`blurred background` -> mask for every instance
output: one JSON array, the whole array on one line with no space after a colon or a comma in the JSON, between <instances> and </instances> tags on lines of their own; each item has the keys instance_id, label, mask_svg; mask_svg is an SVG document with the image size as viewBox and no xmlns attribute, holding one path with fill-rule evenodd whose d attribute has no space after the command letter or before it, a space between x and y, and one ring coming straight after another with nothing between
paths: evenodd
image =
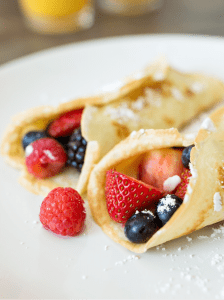
<instances>
[{"instance_id":1,"label":"blurred background","mask_svg":"<svg viewBox=\"0 0 224 300\"><path fill-rule=\"evenodd\" d=\"M55 34L44 34L41 30L35 31L29 28L27 24L26 8L19 5L18 0L0 0L0 65L19 57L45 49L70 43L79 42L87 40L126 35L176 33L184 34L207 35L213 35L224 36L224 0L189 0L185 1L179 0L173 0L165 1L156 0L157 6L150 10L145 9L144 13L139 13L134 9L131 14L137 13L133 16L118 13L111 8L105 9L105 1L101 0L92 2L93 13L92 18L85 29L67 33ZM130 1L132 4L141 1L145 2L147 0L119 0L125 2ZM37 0L31 0L31 2L40 3L46 0L35 1ZM113 5L117 0L109 0ZM22 2L27 2L30 0L19 0ZM70 3L77 0L69 0Z\"/></svg>"}]
</instances>

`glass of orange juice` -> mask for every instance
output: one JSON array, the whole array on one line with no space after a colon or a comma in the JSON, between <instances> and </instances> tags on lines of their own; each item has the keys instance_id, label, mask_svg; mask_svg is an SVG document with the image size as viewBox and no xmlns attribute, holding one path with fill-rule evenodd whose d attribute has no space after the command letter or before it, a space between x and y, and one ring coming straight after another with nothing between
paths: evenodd
<instances>
[{"instance_id":1,"label":"glass of orange juice","mask_svg":"<svg viewBox=\"0 0 224 300\"><path fill-rule=\"evenodd\" d=\"M30 28L36 31L41 33L52 34L57 34L68 33L90 28L94 22L94 7L93 0L19 0L19 3L27 24Z\"/></svg>"},{"instance_id":2,"label":"glass of orange juice","mask_svg":"<svg viewBox=\"0 0 224 300\"><path fill-rule=\"evenodd\" d=\"M162 5L163 4L163 0L98 0L98 4L100 8L106 12L113 14L131 16L136 16L151 12L152 11L159 9Z\"/></svg>"}]
</instances>

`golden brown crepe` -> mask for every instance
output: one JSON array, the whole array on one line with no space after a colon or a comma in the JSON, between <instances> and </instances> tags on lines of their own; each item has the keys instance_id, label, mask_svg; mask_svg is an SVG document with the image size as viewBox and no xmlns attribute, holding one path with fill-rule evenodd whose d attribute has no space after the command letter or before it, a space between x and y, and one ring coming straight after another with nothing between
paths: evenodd
<instances>
[{"instance_id":1,"label":"golden brown crepe","mask_svg":"<svg viewBox=\"0 0 224 300\"><path fill-rule=\"evenodd\" d=\"M97 141L99 145L99 157L101 158L118 143L132 132L141 129L154 129L181 128L203 111L221 102L224 98L224 86L222 82L212 77L194 73L190 74L180 72L169 66L166 60L162 57L153 64L147 68L140 74L136 75L117 97L114 101L106 104L90 105L86 106L82 118L82 133L87 141Z\"/></svg>"},{"instance_id":2,"label":"golden brown crepe","mask_svg":"<svg viewBox=\"0 0 224 300\"><path fill-rule=\"evenodd\" d=\"M147 249L187 234L211 224L218 222L224 219L224 136L224 107L215 112L203 122L196 138L195 141L188 140L175 129L161 130L140 130L136 133L131 135L113 148L94 168L91 174L88 186L88 200L93 217L96 222L109 237L118 243L130 250L137 253L144 253ZM129 241L124 234L124 227L111 219L108 213L106 204L105 191L106 171L113 168L122 173L132 177L137 178L139 163L144 155L153 149L188 146L193 143L195 144L191 152L191 172L192 174L183 203L174 214L169 221L144 244L136 244Z\"/></svg>"},{"instance_id":3,"label":"golden brown crepe","mask_svg":"<svg viewBox=\"0 0 224 300\"><path fill-rule=\"evenodd\" d=\"M160 59L144 70L135 74L131 77L121 81L109 91L103 93L98 96L78 99L64 103L56 107L46 106L31 109L20 114L14 117L11 123L5 132L1 146L1 153L9 164L21 170L19 181L25 188L34 193L39 194L46 195L49 191L58 186L69 186L78 190L81 194L85 193L90 173L95 163L116 144L133 130L137 130L140 128L156 128L179 127L189 121L198 113L221 101L224 97L224 85L217 79L198 74L184 74L179 72L168 66L166 60ZM67 167L59 174L53 177L46 179L37 179L27 171L25 164L25 154L21 142L23 135L30 130L41 130L46 128L47 124L61 115L66 112L84 107L87 106L84 110L81 124L82 128L82 133L88 142L84 165L81 174L71 167ZM119 120L113 118L113 111L121 108L121 115L128 117L125 121ZM145 97L146 92L149 98Z\"/></svg>"}]
</instances>

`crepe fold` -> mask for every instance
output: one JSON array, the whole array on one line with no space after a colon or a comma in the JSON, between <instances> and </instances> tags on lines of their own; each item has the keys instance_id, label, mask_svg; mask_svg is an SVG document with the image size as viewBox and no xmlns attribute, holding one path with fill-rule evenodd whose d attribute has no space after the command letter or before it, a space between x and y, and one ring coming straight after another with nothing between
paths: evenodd
<instances>
[{"instance_id":1,"label":"crepe fold","mask_svg":"<svg viewBox=\"0 0 224 300\"><path fill-rule=\"evenodd\" d=\"M90 207L94 220L111 239L132 251L138 253L142 253L150 248L190 233L206 226L220 221L224 219L224 149L224 107L214 113L203 122L195 140L188 140L175 129L159 130L141 130L131 135L113 148L94 168L91 174L87 194ZM144 155L154 149L158 149L174 147L184 147L194 143L191 153L191 162L190 167L192 175L182 204L167 223L161 228L144 244L134 244L127 239L124 234L124 227L110 218L107 209L105 194L106 171L112 169L132 177L137 178L139 164Z\"/></svg>"},{"instance_id":2,"label":"crepe fold","mask_svg":"<svg viewBox=\"0 0 224 300\"><path fill-rule=\"evenodd\" d=\"M85 194L90 174L94 165L116 144L128 136L131 131L141 128L155 128L180 127L198 113L220 102L224 97L224 84L217 79L198 74L183 74L168 66L167 62L164 58L160 58L147 68L103 90L100 95L77 99L63 103L56 107L50 106L44 106L31 109L15 116L4 134L1 146L1 153L9 164L22 171L18 181L28 190L37 194L45 195L54 188L59 186L63 187L68 186L75 188L81 194ZM81 123L82 134L88 143L83 167L81 173L70 167L66 167L59 175L46 179L38 179L26 171L25 156L21 141L24 134L32 130L43 130L53 120L67 112L76 109L84 108Z\"/></svg>"},{"instance_id":3,"label":"crepe fold","mask_svg":"<svg viewBox=\"0 0 224 300\"><path fill-rule=\"evenodd\" d=\"M180 129L200 113L221 102L224 98L224 86L222 82L215 78L201 74L193 73L190 74L181 72L168 65L166 58L160 56L154 63L146 68L142 71L132 76L127 84L123 86L118 84L119 90L116 98L112 101L106 104L92 105L87 105L84 111L82 119L82 133L87 141L97 141L99 148L99 158L101 158L118 143L129 135L132 131L136 131L140 129L160 129L175 128Z\"/></svg>"}]
</instances>

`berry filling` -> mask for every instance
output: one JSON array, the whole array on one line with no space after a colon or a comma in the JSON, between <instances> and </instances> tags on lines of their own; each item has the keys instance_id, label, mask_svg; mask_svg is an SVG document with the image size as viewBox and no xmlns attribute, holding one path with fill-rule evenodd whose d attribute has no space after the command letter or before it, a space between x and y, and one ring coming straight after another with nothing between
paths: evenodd
<instances>
[{"instance_id":1,"label":"berry filling","mask_svg":"<svg viewBox=\"0 0 224 300\"><path fill-rule=\"evenodd\" d=\"M124 224L124 232L126 237L133 243L146 243L158 229L162 227L166 224L181 205L185 196L191 175L190 169L185 166L189 166L190 158L190 152L194 145L184 148L167 148L151 151L147 154L145 154L139 165L138 180L113 170L106 171L106 179L105 192L107 208L111 219L119 223Z\"/></svg>"},{"instance_id":2,"label":"berry filling","mask_svg":"<svg viewBox=\"0 0 224 300\"><path fill-rule=\"evenodd\" d=\"M27 132L23 137L22 142L22 146L26 153L26 164L28 172L38 178L42 179L51 177L60 173L64 166L67 165L73 167L80 172L81 172L84 162L85 154L87 145L87 141L82 137L80 125L83 109L70 111L60 116L56 119L49 123L47 127L43 130ZM60 158L54 159L49 154L53 152L45 152L43 143L47 148L47 137L54 141L55 149L59 149L64 148L61 150ZM63 164L61 161L61 156L63 156ZM35 152L30 150L35 148ZM33 152L32 156L30 152ZM48 157L46 153L49 153Z\"/></svg>"}]
</instances>

